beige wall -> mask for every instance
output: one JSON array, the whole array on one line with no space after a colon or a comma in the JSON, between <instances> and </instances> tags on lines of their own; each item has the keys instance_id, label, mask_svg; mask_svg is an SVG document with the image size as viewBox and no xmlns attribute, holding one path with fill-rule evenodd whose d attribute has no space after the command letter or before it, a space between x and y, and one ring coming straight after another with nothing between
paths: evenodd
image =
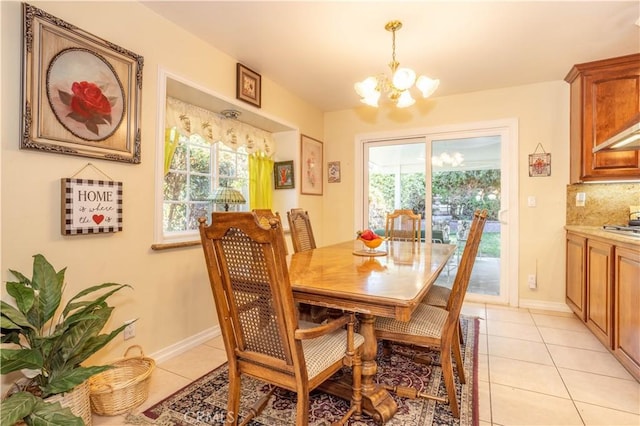
<instances>
[{"instance_id":1,"label":"beige wall","mask_svg":"<svg viewBox=\"0 0 640 426\"><path fill-rule=\"evenodd\" d=\"M3 282L10 278L9 267L31 276L32 254L43 253L56 268L68 267L66 278L68 295L74 294L84 287L109 281L131 284L134 288L111 300L116 307L110 326L115 327L132 318L139 318L136 338L125 342L120 336L94 360L100 362L120 357L130 344L140 344L148 355L187 339L218 324L200 247L160 251L150 250L154 235L155 175L157 128L157 109L164 101L157 98L159 67L229 98L235 99L235 59L223 54L165 20L137 2L35 2L31 4L82 29L144 56L142 107L142 163L137 165L31 151L19 150L21 29L22 21L21 3L2 1L1 5L2 65L1 182L1 270ZM63 237L60 232L60 179L74 175L89 161L115 180L123 182L123 231L115 234ZM298 99L263 75L263 112L300 128L301 132L323 140L323 117L320 111ZM322 221L321 197L301 197L298 203ZM290 154L278 152L278 159L291 159ZM2 297L7 296L2 285Z\"/></svg>"},{"instance_id":2,"label":"beige wall","mask_svg":"<svg viewBox=\"0 0 640 426\"><path fill-rule=\"evenodd\" d=\"M514 118L519 121L518 164L511 165L518 168L519 184L519 261L518 282L520 302L524 305L542 303L553 306L564 307L564 234L566 185L568 181L569 102L569 86L561 80L552 82L424 100L407 110L372 109L366 106L356 110L340 111L325 114L325 137L327 141L325 157L328 161L342 161L342 183L326 185L324 235L325 244L354 235L354 202L345 202L353 197L355 180L354 172L355 136L361 134L398 131L404 129L421 128ZM528 154L533 153L540 142L552 158L552 173L550 177L529 178L528 173ZM526 281L527 274L538 272L538 290L529 290ZM537 198L537 208L527 208L527 198L531 195ZM445 82L447 76L439 76Z\"/></svg>"}]
</instances>

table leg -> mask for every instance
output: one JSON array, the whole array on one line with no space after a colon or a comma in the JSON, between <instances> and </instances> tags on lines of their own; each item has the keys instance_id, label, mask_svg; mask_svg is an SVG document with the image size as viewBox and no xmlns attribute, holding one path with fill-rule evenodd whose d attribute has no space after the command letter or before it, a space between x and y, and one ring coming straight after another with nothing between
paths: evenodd
<instances>
[{"instance_id":1,"label":"table leg","mask_svg":"<svg viewBox=\"0 0 640 426\"><path fill-rule=\"evenodd\" d=\"M383 424L389 420L396 412L398 407L394 399L386 389L376 383L374 379L377 372L377 364L376 360L377 350L377 343L374 330L374 323L375 317L372 315L360 314L359 320L360 324L360 328L359 332L364 338L364 342L361 355L362 367L362 411L369 415L379 424ZM318 388L324 391L350 401L353 393L350 380L338 381L327 380Z\"/></svg>"}]
</instances>

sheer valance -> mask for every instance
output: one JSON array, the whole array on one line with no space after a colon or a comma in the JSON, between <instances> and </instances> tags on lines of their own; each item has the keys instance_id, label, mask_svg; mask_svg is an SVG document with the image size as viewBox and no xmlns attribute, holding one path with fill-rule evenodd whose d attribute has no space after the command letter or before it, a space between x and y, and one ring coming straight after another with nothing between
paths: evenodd
<instances>
[{"instance_id":1,"label":"sheer valance","mask_svg":"<svg viewBox=\"0 0 640 426\"><path fill-rule=\"evenodd\" d=\"M170 129L175 127L179 133L185 136L189 136L193 133L197 133L210 143L221 142L234 150L241 146L250 154L257 152L270 157L275 151L275 142L271 133L240 122L236 120L223 118L218 114L171 97L167 97L166 112L166 126Z\"/></svg>"}]
</instances>

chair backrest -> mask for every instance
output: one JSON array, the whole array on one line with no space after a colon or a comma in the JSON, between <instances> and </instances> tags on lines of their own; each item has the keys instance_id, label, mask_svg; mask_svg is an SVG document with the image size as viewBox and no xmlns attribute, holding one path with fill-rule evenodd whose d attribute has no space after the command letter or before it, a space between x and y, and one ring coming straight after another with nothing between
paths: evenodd
<instances>
[{"instance_id":1,"label":"chair backrest","mask_svg":"<svg viewBox=\"0 0 640 426\"><path fill-rule=\"evenodd\" d=\"M278 211L274 213L271 209L253 209L252 211L255 213L259 220L260 224L264 226L269 226L270 219L276 219L281 225L279 228L286 256L288 254L288 250L284 233L284 229L282 225L282 221Z\"/></svg>"},{"instance_id":2,"label":"chair backrest","mask_svg":"<svg viewBox=\"0 0 640 426\"><path fill-rule=\"evenodd\" d=\"M294 339L294 332L299 326L289 278L279 221L272 219L267 227L261 226L259 217L253 212L214 213L209 226L205 224L206 218L199 218L200 234L214 300L229 363L245 361L291 374L306 376L306 367L300 342Z\"/></svg>"},{"instance_id":3,"label":"chair backrest","mask_svg":"<svg viewBox=\"0 0 640 426\"><path fill-rule=\"evenodd\" d=\"M308 212L307 212L300 208L292 208L287 214L291 235L293 247L295 253L315 249L316 245Z\"/></svg>"},{"instance_id":4,"label":"chair backrest","mask_svg":"<svg viewBox=\"0 0 640 426\"><path fill-rule=\"evenodd\" d=\"M475 210L474 217L469 232L468 238L463 251L447 305L446 309L449 313L447 320L450 326L457 328L457 323L469 282L472 270L477 254L487 215L487 210Z\"/></svg>"},{"instance_id":5,"label":"chair backrest","mask_svg":"<svg viewBox=\"0 0 640 426\"><path fill-rule=\"evenodd\" d=\"M414 214L412 210L408 209L397 209L392 212L387 214L385 228L385 237L395 241L409 241L420 242L421 238L421 214Z\"/></svg>"}]
</instances>

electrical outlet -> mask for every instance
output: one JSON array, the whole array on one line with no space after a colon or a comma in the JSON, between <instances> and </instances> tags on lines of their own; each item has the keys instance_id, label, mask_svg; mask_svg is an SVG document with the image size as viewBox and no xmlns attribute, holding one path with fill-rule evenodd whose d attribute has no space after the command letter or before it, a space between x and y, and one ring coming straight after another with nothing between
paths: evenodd
<instances>
[{"instance_id":1,"label":"electrical outlet","mask_svg":"<svg viewBox=\"0 0 640 426\"><path fill-rule=\"evenodd\" d=\"M528 196L527 201L528 208L529 207L536 207L536 197L534 196Z\"/></svg>"},{"instance_id":2,"label":"electrical outlet","mask_svg":"<svg viewBox=\"0 0 640 426\"><path fill-rule=\"evenodd\" d=\"M578 207L583 207L585 206L586 198L586 193L582 192L578 192L577 194L576 192L576 204L574 204Z\"/></svg>"},{"instance_id":3,"label":"electrical outlet","mask_svg":"<svg viewBox=\"0 0 640 426\"><path fill-rule=\"evenodd\" d=\"M135 337L136 333L135 326L135 320L128 320L130 321L125 321L126 326L123 331L124 340L128 340Z\"/></svg>"},{"instance_id":4,"label":"electrical outlet","mask_svg":"<svg viewBox=\"0 0 640 426\"><path fill-rule=\"evenodd\" d=\"M528 285L530 289L536 289L537 287L536 275L534 274L529 274L528 277Z\"/></svg>"}]
</instances>

